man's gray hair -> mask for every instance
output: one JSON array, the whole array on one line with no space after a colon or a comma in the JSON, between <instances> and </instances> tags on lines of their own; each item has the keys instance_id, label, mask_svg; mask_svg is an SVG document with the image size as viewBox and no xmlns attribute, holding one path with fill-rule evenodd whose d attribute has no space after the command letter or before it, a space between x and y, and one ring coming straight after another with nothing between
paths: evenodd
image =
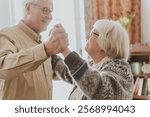
<instances>
[{"instance_id":1,"label":"man's gray hair","mask_svg":"<svg viewBox=\"0 0 150 117\"><path fill-rule=\"evenodd\" d=\"M24 5L28 3L37 3L39 1L47 1L51 2L53 0L24 0Z\"/></svg>"},{"instance_id":2,"label":"man's gray hair","mask_svg":"<svg viewBox=\"0 0 150 117\"><path fill-rule=\"evenodd\" d=\"M25 7L28 3L32 3L35 4L40 1L44 1L53 2L53 0L24 0L23 3L23 9L25 14Z\"/></svg>"}]
</instances>

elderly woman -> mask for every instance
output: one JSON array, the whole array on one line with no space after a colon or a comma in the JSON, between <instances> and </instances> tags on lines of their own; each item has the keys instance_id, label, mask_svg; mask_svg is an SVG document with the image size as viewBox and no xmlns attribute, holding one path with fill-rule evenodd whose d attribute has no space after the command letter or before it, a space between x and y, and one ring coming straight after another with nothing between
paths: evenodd
<instances>
[{"instance_id":1,"label":"elderly woman","mask_svg":"<svg viewBox=\"0 0 150 117\"><path fill-rule=\"evenodd\" d=\"M129 63L127 61L129 54L129 40L128 35L126 31L121 25L114 21L110 20L102 19L104 20L99 20L95 22L93 28L87 38L87 43L85 48L87 52L92 59L92 64L90 67L87 62L80 57L76 52L72 52L67 48L63 50L62 54L64 55L65 59L64 61L67 66L67 67L63 66L61 61L56 61L53 63L57 64L55 68L63 77L63 79L75 85L74 89L73 90L70 95L69 99L75 99L80 100L78 99L103 100L111 100L111 99L115 100L128 99L132 99L133 89L133 78L130 67ZM65 74L70 73L65 71L67 71L68 68L70 72L73 77L69 77L69 75L65 76Z\"/></svg>"}]
</instances>

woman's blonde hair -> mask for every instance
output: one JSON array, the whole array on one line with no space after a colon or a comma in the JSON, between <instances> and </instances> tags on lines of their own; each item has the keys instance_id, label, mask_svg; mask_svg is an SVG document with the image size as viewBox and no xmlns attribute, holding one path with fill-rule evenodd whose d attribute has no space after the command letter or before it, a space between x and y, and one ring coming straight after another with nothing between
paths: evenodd
<instances>
[{"instance_id":1,"label":"woman's blonde hair","mask_svg":"<svg viewBox=\"0 0 150 117\"><path fill-rule=\"evenodd\" d=\"M97 41L101 49L103 49L105 53L106 53L109 58L114 59L126 59L127 61L129 54L129 37L127 32L120 24L115 21L110 20L106 19L104 19L96 21L93 27L94 27L94 29L98 31L99 35L98 39Z\"/></svg>"}]
</instances>

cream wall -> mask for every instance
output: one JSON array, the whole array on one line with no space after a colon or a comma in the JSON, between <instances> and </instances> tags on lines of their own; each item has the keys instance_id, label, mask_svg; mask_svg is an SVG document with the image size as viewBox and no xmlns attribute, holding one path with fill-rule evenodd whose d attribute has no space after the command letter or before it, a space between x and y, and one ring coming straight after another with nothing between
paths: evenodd
<instances>
[{"instance_id":1,"label":"cream wall","mask_svg":"<svg viewBox=\"0 0 150 117\"><path fill-rule=\"evenodd\" d=\"M145 43L150 42L150 0L141 0L141 35L142 43Z\"/></svg>"},{"instance_id":2,"label":"cream wall","mask_svg":"<svg viewBox=\"0 0 150 117\"><path fill-rule=\"evenodd\" d=\"M10 18L11 20L10 16L10 13L9 0L0 0L0 28L10 25L11 23Z\"/></svg>"}]
</instances>

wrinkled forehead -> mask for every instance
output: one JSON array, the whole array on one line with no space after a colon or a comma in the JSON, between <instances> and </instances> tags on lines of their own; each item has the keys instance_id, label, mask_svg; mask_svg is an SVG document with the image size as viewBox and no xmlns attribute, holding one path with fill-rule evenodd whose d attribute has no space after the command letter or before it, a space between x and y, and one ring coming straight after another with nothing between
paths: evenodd
<instances>
[{"instance_id":1,"label":"wrinkled forehead","mask_svg":"<svg viewBox=\"0 0 150 117\"><path fill-rule=\"evenodd\" d=\"M45 1L49 1L50 2L54 0L24 0L24 2L29 3L27 2L32 2Z\"/></svg>"},{"instance_id":2,"label":"wrinkled forehead","mask_svg":"<svg viewBox=\"0 0 150 117\"><path fill-rule=\"evenodd\" d=\"M48 2L52 3L54 1L52 0L24 0L24 4L31 3L33 3L44 2Z\"/></svg>"},{"instance_id":3,"label":"wrinkled forehead","mask_svg":"<svg viewBox=\"0 0 150 117\"><path fill-rule=\"evenodd\" d=\"M52 3L54 1L52 0L35 0L38 2L47 2Z\"/></svg>"},{"instance_id":4,"label":"wrinkled forehead","mask_svg":"<svg viewBox=\"0 0 150 117\"><path fill-rule=\"evenodd\" d=\"M38 0L40 1L36 2L36 4L46 7L48 7L52 9L53 9L53 4L51 0Z\"/></svg>"}]
</instances>

